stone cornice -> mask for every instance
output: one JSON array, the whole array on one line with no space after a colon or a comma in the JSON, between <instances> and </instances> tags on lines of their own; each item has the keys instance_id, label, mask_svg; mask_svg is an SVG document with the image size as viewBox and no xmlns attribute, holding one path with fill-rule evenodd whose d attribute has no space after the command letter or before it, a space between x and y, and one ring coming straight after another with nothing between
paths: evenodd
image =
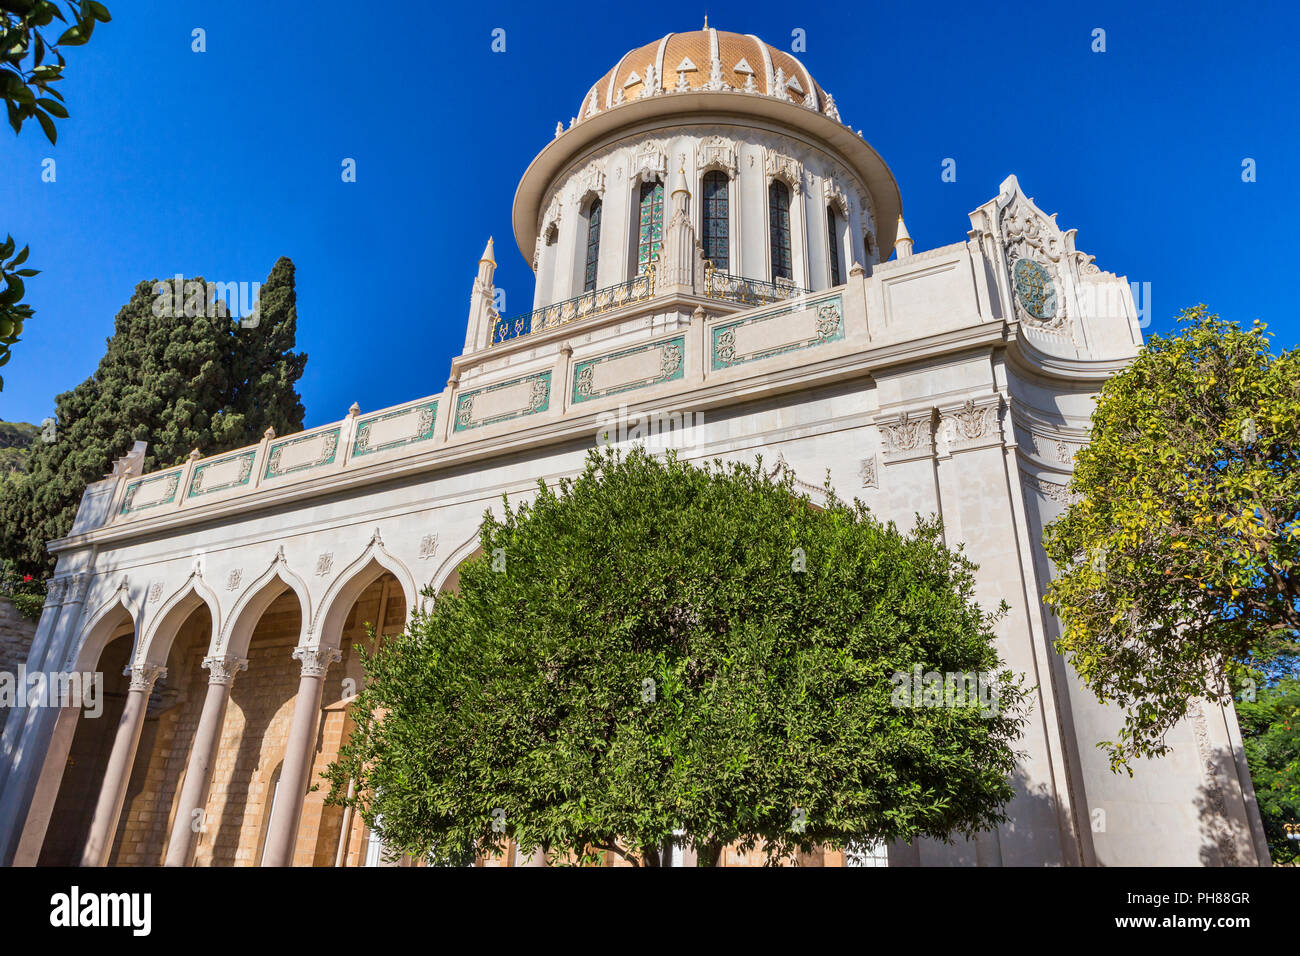
<instances>
[{"instance_id":1,"label":"stone cornice","mask_svg":"<svg viewBox=\"0 0 1300 956\"><path fill-rule=\"evenodd\" d=\"M1048 379L1100 384L1127 368L1136 356L1100 360L1072 358L1052 355L1037 347L1022 333L1019 322L1010 320L1007 324L1007 351L1008 363L1018 371L1040 376Z\"/></svg>"}]
</instances>

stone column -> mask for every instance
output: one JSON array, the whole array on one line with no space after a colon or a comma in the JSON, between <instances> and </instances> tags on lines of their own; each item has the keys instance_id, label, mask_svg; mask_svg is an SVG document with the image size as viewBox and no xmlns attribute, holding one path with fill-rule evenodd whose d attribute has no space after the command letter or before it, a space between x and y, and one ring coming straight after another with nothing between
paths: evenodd
<instances>
[{"instance_id":1,"label":"stone column","mask_svg":"<svg viewBox=\"0 0 1300 956\"><path fill-rule=\"evenodd\" d=\"M205 810L213 765L217 752L226 709L234 679L238 671L247 669L248 660L232 657L206 657L201 665L211 672L206 694L189 759L164 862L164 866L185 866L190 863L195 846L195 835L202 827L202 815L196 817L195 810L201 813ZM195 828L196 818L201 825Z\"/></svg>"},{"instance_id":2,"label":"stone column","mask_svg":"<svg viewBox=\"0 0 1300 956\"><path fill-rule=\"evenodd\" d=\"M166 675L166 667L146 662L126 667L123 673L131 677L127 700L119 723L82 857L81 866L103 866L107 864L136 753L149 698L156 680Z\"/></svg>"},{"instance_id":3,"label":"stone column","mask_svg":"<svg viewBox=\"0 0 1300 956\"><path fill-rule=\"evenodd\" d=\"M262 866L291 866L302 808L305 800L323 691L323 680L330 663L341 660L341 653L335 646L297 647L292 656L302 662L300 681L288 740L281 770L273 817L270 822L264 850Z\"/></svg>"}]
</instances>

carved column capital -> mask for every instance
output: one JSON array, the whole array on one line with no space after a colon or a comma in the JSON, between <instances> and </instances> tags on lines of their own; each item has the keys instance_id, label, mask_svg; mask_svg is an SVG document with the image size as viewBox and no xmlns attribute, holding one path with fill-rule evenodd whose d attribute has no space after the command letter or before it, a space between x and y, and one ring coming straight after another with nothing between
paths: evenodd
<instances>
[{"instance_id":1,"label":"carved column capital","mask_svg":"<svg viewBox=\"0 0 1300 956\"><path fill-rule=\"evenodd\" d=\"M130 691L147 694L151 693L154 685L158 679L166 676L167 668L161 665L146 662L142 664L130 665L123 669L123 674L130 677Z\"/></svg>"},{"instance_id":2,"label":"carved column capital","mask_svg":"<svg viewBox=\"0 0 1300 956\"><path fill-rule=\"evenodd\" d=\"M85 601L89 588L94 576L91 572L85 571L72 573L63 579L64 583L62 597L62 603L66 604L75 603L79 604Z\"/></svg>"},{"instance_id":3,"label":"carved column capital","mask_svg":"<svg viewBox=\"0 0 1300 956\"><path fill-rule=\"evenodd\" d=\"M302 662L301 673L302 677L324 677L330 664L341 660L342 654L338 648L329 646L301 646L294 649L292 657Z\"/></svg>"},{"instance_id":4,"label":"carved column capital","mask_svg":"<svg viewBox=\"0 0 1300 956\"><path fill-rule=\"evenodd\" d=\"M985 446L999 442L1001 437L997 415L1001 406L1000 396L994 395L968 399L961 405L940 407L940 430L949 451Z\"/></svg>"},{"instance_id":5,"label":"carved column capital","mask_svg":"<svg viewBox=\"0 0 1300 956\"><path fill-rule=\"evenodd\" d=\"M237 672L248 669L248 660L231 656L210 656L203 659L201 667L210 671L209 684L232 685Z\"/></svg>"},{"instance_id":6,"label":"carved column capital","mask_svg":"<svg viewBox=\"0 0 1300 956\"><path fill-rule=\"evenodd\" d=\"M932 456L934 452L933 409L902 411L894 415L881 416L876 422L882 437L885 453L886 463Z\"/></svg>"}]
</instances>

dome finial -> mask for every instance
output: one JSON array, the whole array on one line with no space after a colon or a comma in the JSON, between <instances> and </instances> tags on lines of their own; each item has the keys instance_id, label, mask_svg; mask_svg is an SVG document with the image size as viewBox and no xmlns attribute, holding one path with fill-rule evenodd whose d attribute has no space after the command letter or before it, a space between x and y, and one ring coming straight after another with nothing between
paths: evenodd
<instances>
[{"instance_id":1,"label":"dome finial","mask_svg":"<svg viewBox=\"0 0 1300 956\"><path fill-rule=\"evenodd\" d=\"M707 30L709 29L708 25L708 21L707 12L705 12L704 17L704 22L703 29Z\"/></svg>"}]
</instances>

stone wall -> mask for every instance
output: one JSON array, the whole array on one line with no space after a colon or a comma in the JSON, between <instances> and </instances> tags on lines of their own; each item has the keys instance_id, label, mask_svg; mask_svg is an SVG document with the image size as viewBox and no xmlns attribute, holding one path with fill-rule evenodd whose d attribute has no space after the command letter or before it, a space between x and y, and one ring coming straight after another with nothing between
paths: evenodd
<instances>
[{"instance_id":1,"label":"stone wall","mask_svg":"<svg viewBox=\"0 0 1300 956\"><path fill-rule=\"evenodd\" d=\"M25 663L38 623L25 618L6 600L0 597L0 672L16 673L19 665Z\"/></svg>"}]
</instances>

